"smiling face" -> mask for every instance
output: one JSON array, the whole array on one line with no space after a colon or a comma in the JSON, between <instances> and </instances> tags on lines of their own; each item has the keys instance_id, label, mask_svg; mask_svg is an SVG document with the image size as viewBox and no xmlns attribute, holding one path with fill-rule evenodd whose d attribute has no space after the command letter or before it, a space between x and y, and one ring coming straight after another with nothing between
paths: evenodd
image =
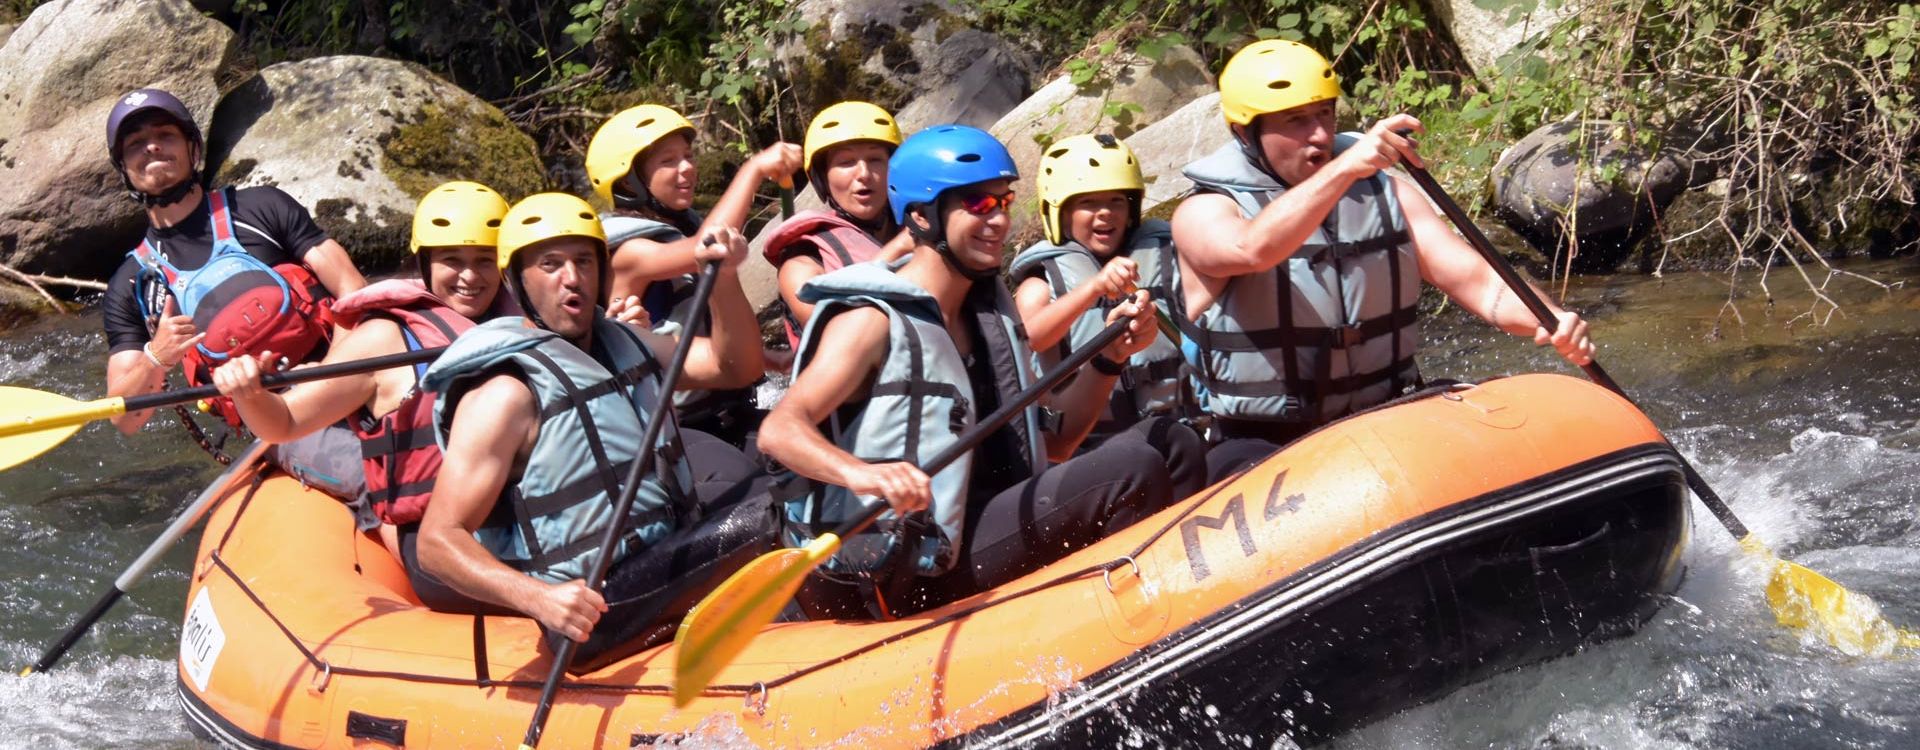
<instances>
[{"instance_id":1,"label":"smiling face","mask_svg":"<svg viewBox=\"0 0 1920 750\"><path fill-rule=\"evenodd\" d=\"M886 213L888 206L886 191L889 151L885 144L867 141L836 146L828 150L825 179L831 199L843 210L862 221L876 222Z\"/></svg>"},{"instance_id":2,"label":"smiling face","mask_svg":"<svg viewBox=\"0 0 1920 750\"><path fill-rule=\"evenodd\" d=\"M138 118L124 130L118 146L123 172L135 189L148 194L158 195L192 176L198 157L196 146L181 127L169 118L157 114Z\"/></svg>"},{"instance_id":3,"label":"smiling face","mask_svg":"<svg viewBox=\"0 0 1920 750\"><path fill-rule=\"evenodd\" d=\"M587 343L596 314L600 286L602 246L591 239L582 237L561 237L534 244L516 253L519 278L529 308L548 329L577 344Z\"/></svg>"},{"instance_id":4,"label":"smiling face","mask_svg":"<svg viewBox=\"0 0 1920 750\"><path fill-rule=\"evenodd\" d=\"M1109 257L1119 249L1127 234L1131 217L1131 201L1127 191L1112 190L1074 195L1066 201L1063 208L1068 235L1102 258Z\"/></svg>"},{"instance_id":5,"label":"smiling face","mask_svg":"<svg viewBox=\"0 0 1920 750\"><path fill-rule=\"evenodd\" d=\"M946 191L940 201L947 243L955 258L970 268L982 271L999 268L1011 219L1006 209L1013 199L1011 179L998 179ZM983 212L975 213L981 207L986 208Z\"/></svg>"},{"instance_id":6,"label":"smiling face","mask_svg":"<svg viewBox=\"0 0 1920 750\"><path fill-rule=\"evenodd\" d=\"M431 292L451 309L466 318L478 320L489 311L500 288L501 277L495 248L484 246L422 248L429 255L428 274Z\"/></svg>"},{"instance_id":7,"label":"smiling face","mask_svg":"<svg viewBox=\"0 0 1920 750\"><path fill-rule=\"evenodd\" d=\"M697 175L692 157L691 142L686 130L666 136L641 153L635 167L651 195L662 205L673 211L684 211L692 206Z\"/></svg>"},{"instance_id":8,"label":"smiling face","mask_svg":"<svg viewBox=\"0 0 1920 750\"><path fill-rule=\"evenodd\" d=\"M1251 125L1251 130L1273 173L1288 185L1299 185L1333 158L1332 148L1337 126L1335 121L1336 101L1326 100L1259 116Z\"/></svg>"}]
</instances>

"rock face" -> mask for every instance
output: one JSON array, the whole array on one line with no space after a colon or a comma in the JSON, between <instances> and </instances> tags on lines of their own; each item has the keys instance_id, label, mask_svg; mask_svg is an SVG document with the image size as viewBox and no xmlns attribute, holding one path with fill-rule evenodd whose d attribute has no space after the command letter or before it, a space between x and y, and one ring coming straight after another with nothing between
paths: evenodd
<instances>
[{"instance_id":1,"label":"rock face","mask_svg":"<svg viewBox=\"0 0 1920 750\"><path fill-rule=\"evenodd\" d=\"M801 0L800 16L810 25L803 44L783 52L798 80L797 87L810 89L817 108L845 98L861 97L893 109L900 126L909 132L934 124L959 123L988 128L1028 96L1038 63L1031 56L1000 37L974 29L946 3L926 0Z\"/></svg>"},{"instance_id":2,"label":"rock face","mask_svg":"<svg viewBox=\"0 0 1920 750\"><path fill-rule=\"evenodd\" d=\"M222 78L238 47L233 31L201 14L183 0L55 0L36 9L0 46L0 261L29 272L98 277L108 274L137 240L145 220L137 203L128 199L109 161L104 136L105 118L119 95L140 87L158 87L175 93L191 108L205 132L221 90L231 83Z\"/></svg>"},{"instance_id":3,"label":"rock face","mask_svg":"<svg viewBox=\"0 0 1920 750\"><path fill-rule=\"evenodd\" d=\"M1496 212L1518 232L1551 256L1572 234L1577 250L1571 266L1582 273L1612 271L1653 225L1653 220L1686 185L1691 166L1685 158L1666 150L1649 156L1630 143L1608 122L1564 122L1546 125L1523 138L1503 153L1493 172Z\"/></svg>"},{"instance_id":4,"label":"rock face","mask_svg":"<svg viewBox=\"0 0 1920 750\"><path fill-rule=\"evenodd\" d=\"M1125 142L1134 152L1141 165L1147 184L1142 210L1152 211L1159 204L1181 197L1192 189L1192 183L1180 173L1186 165L1207 155L1231 139L1220 105L1219 93L1213 92L1192 101L1165 117L1128 137Z\"/></svg>"},{"instance_id":5,"label":"rock face","mask_svg":"<svg viewBox=\"0 0 1920 750\"><path fill-rule=\"evenodd\" d=\"M1430 4L1475 72L1485 81L1494 78L1501 57L1528 40L1541 36L1558 23L1572 17L1578 10L1576 2L1549 3L1544 0L1441 0Z\"/></svg>"},{"instance_id":6,"label":"rock face","mask_svg":"<svg viewBox=\"0 0 1920 750\"><path fill-rule=\"evenodd\" d=\"M513 200L543 188L544 181L533 141L489 104L410 63L369 57L333 56L269 66L230 95L218 107L212 137L219 184L279 186L312 211L320 226L347 247L364 271L391 268L405 253L413 208L419 196L443 181L459 179L483 182Z\"/></svg>"},{"instance_id":7,"label":"rock face","mask_svg":"<svg viewBox=\"0 0 1920 750\"><path fill-rule=\"evenodd\" d=\"M1081 87L1064 75L1050 82L994 124L990 131L1008 147L1024 179L1031 187L1045 143L1088 132L1107 132L1124 139L1195 100L1214 93L1214 86L1198 54L1182 46L1169 49L1158 62L1137 55L1114 65L1110 79ZM1108 117L1103 106L1109 102L1134 104L1142 108L1137 112L1129 111L1120 118ZM1033 211L1016 211L1016 235L1033 216ZM1023 208L1034 208L1036 201L1022 201ZM1214 121L1219 122L1217 106Z\"/></svg>"}]
</instances>

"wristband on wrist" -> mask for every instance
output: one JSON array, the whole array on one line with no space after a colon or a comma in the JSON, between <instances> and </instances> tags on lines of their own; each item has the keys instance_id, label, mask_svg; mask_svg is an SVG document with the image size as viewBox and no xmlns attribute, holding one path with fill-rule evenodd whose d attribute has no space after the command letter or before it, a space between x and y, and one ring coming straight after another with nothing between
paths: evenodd
<instances>
[{"instance_id":1,"label":"wristband on wrist","mask_svg":"<svg viewBox=\"0 0 1920 750\"><path fill-rule=\"evenodd\" d=\"M161 362L157 356L151 351L151 341L142 345L142 352L153 366L161 370L169 369L169 366Z\"/></svg>"},{"instance_id":2,"label":"wristband on wrist","mask_svg":"<svg viewBox=\"0 0 1920 750\"><path fill-rule=\"evenodd\" d=\"M1110 360L1104 352L1095 356L1091 361L1093 368L1098 372L1104 375L1117 377L1124 373L1125 369L1124 364Z\"/></svg>"}]
</instances>

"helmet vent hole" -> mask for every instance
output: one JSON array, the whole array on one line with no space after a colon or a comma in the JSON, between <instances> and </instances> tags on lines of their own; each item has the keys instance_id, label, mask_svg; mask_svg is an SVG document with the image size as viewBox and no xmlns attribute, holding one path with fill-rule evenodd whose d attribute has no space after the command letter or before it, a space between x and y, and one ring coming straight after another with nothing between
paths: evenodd
<instances>
[{"instance_id":1,"label":"helmet vent hole","mask_svg":"<svg viewBox=\"0 0 1920 750\"><path fill-rule=\"evenodd\" d=\"M1292 85L1290 81L1284 80L1277 80L1268 84L1268 88L1275 90L1280 90L1288 88Z\"/></svg>"},{"instance_id":2,"label":"helmet vent hole","mask_svg":"<svg viewBox=\"0 0 1920 750\"><path fill-rule=\"evenodd\" d=\"M1100 164L1097 159L1089 158L1088 160L1089 166L1097 168Z\"/></svg>"},{"instance_id":3,"label":"helmet vent hole","mask_svg":"<svg viewBox=\"0 0 1920 750\"><path fill-rule=\"evenodd\" d=\"M451 222L444 218L435 218L430 222L434 225L440 227L447 227L451 225Z\"/></svg>"},{"instance_id":4,"label":"helmet vent hole","mask_svg":"<svg viewBox=\"0 0 1920 750\"><path fill-rule=\"evenodd\" d=\"M656 118L646 118L635 125L636 129L646 128L656 122Z\"/></svg>"},{"instance_id":5,"label":"helmet vent hole","mask_svg":"<svg viewBox=\"0 0 1920 750\"><path fill-rule=\"evenodd\" d=\"M883 118L876 118L872 121L877 125L885 126L889 126L892 124L890 120Z\"/></svg>"},{"instance_id":6,"label":"helmet vent hole","mask_svg":"<svg viewBox=\"0 0 1920 750\"><path fill-rule=\"evenodd\" d=\"M828 129L835 128L839 127L841 123L838 121L833 121L822 124L823 129Z\"/></svg>"},{"instance_id":7,"label":"helmet vent hole","mask_svg":"<svg viewBox=\"0 0 1920 750\"><path fill-rule=\"evenodd\" d=\"M501 223L501 219L491 219L486 222L486 226L490 228L495 228L499 227Z\"/></svg>"},{"instance_id":8,"label":"helmet vent hole","mask_svg":"<svg viewBox=\"0 0 1920 750\"><path fill-rule=\"evenodd\" d=\"M1064 148L1059 148L1047 153L1047 158L1058 158L1068 153L1068 149Z\"/></svg>"},{"instance_id":9,"label":"helmet vent hole","mask_svg":"<svg viewBox=\"0 0 1920 750\"><path fill-rule=\"evenodd\" d=\"M522 226L535 224L541 221L541 217L537 216L530 216L522 220Z\"/></svg>"},{"instance_id":10,"label":"helmet vent hole","mask_svg":"<svg viewBox=\"0 0 1920 750\"><path fill-rule=\"evenodd\" d=\"M579 212L578 217L584 220L592 221L596 218L593 214L586 212Z\"/></svg>"},{"instance_id":11,"label":"helmet vent hole","mask_svg":"<svg viewBox=\"0 0 1920 750\"><path fill-rule=\"evenodd\" d=\"M1050 175L1053 173L1053 169L1049 166L1044 168L1044 174Z\"/></svg>"},{"instance_id":12,"label":"helmet vent hole","mask_svg":"<svg viewBox=\"0 0 1920 750\"><path fill-rule=\"evenodd\" d=\"M1323 70L1322 77L1325 78L1333 78L1333 72L1330 67Z\"/></svg>"},{"instance_id":13,"label":"helmet vent hole","mask_svg":"<svg viewBox=\"0 0 1920 750\"><path fill-rule=\"evenodd\" d=\"M966 154L962 154L956 157L956 161L967 163L979 162L982 158L981 155L974 153L968 153Z\"/></svg>"}]
</instances>

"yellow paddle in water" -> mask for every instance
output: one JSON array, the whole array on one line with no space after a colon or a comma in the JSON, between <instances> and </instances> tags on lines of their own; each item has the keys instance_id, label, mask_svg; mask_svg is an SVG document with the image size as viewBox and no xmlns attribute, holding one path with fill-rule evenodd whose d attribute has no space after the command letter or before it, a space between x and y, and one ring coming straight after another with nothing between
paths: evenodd
<instances>
[{"instance_id":1,"label":"yellow paddle in water","mask_svg":"<svg viewBox=\"0 0 1920 750\"><path fill-rule=\"evenodd\" d=\"M677 630L674 693L675 706L685 707L769 624L795 595L808 574L836 553L844 539L858 533L889 509L886 502L875 502L833 531L816 538L804 548L779 550L765 554L744 565L688 612ZM1124 319L1114 322L1030 386L1020 392L921 467L925 474L932 476L969 451L1032 403L1062 382L1126 332L1129 321Z\"/></svg>"},{"instance_id":2,"label":"yellow paddle in water","mask_svg":"<svg viewBox=\"0 0 1920 750\"><path fill-rule=\"evenodd\" d=\"M220 396L216 387L212 385L129 397L112 397L83 402L53 393L15 386L0 386L0 472L31 460L64 442L88 422L154 408L177 405ZM262 383L270 388L344 375L367 372L430 361L444 351L444 346L422 350L312 367L263 376Z\"/></svg>"},{"instance_id":3,"label":"yellow paddle in water","mask_svg":"<svg viewBox=\"0 0 1920 750\"><path fill-rule=\"evenodd\" d=\"M1765 595L1779 623L1795 628L1813 628L1831 645L1849 655L1885 655L1896 647L1920 647L1920 633L1901 630L1886 620L1870 597L1852 592L1815 571L1779 558L1745 526L1684 457L1679 457L1688 486L1747 552L1766 559L1771 568ZM1547 330L1555 330L1558 324L1550 309L1495 249L1474 223L1426 170L1403 162L1402 167L1431 198ZM1631 402L1632 400L1595 360L1582 367L1591 380Z\"/></svg>"}]
</instances>

